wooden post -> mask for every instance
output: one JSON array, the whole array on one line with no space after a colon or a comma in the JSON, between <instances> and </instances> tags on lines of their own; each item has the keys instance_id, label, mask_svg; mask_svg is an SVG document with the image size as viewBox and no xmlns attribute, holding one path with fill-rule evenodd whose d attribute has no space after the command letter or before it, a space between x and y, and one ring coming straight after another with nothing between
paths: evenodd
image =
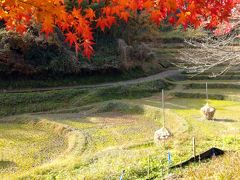
<instances>
[{"instance_id":1,"label":"wooden post","mask_svg":"<svg viewBox=\"0 0 240 180\"><path fill-rule=\"evenodd\" d=\"M163 128L165 128L165 104L164 93L164 89L162 89L162 108L163 122ZM164 149L165 151L165 139L163 139L163 143Z\"/></svg>"},{"instance_id":2,"label":"wooden post","mask_svg":"<svg viewBox=\"0 0 240 180\"><path fill-rule=\"evenodd\" d=\"M161 169L162 177L164 177L164 166L162 160L161 161L161 165L162 163Z\"/></svg>"},{"instance_id":3,"label":"wooden post","mask_svg":"<svg viewBox=\"0 0 240 180\"><path fill-rule=\"evenodd\" d=\"M1 151L1 161L3 161L3 151Z\"/></svg>"},{"instance_id":4,"label":"wooden post","mask_svg":"<svg viewBox=\"0 0 240 180\"><path fill-rule=\"evenodd\" d=\"M164 89L162 89L162 107L163 121L163 128L165 128L165 107L164 94Z\"/></svg>"},{"instance_id":5,"label":"wooden post","mask_svg":"<svg viewBox=\"0 0 240 180\"><path fill-rule=\"evenodd\" d=\"M3 151L1 151L1 159L2 163L4 160L3 155ZM1 179L4 180L4 175L2 173Z\"/></svg>"},{"instance_id":6,"label":"wooden post","mask_svg":"<svg viewBox=\"0 0 240 180\"><path fill-rule=\"evenodd\" d=\"M234 132L235 138L235 147L237 147L237 140L236 127Z\"/></svg>"},{"instance_id":7,"label":"wooden post","mask_svg":"<svg viewBox=\"0 0 240 180\"><path fill-rule=\"evenodd\" d=\"M150 155L148 155L148 179L150 179Z\"/></svg>"},{"instance_id":8,"label":"wooden post","mask_svg":"<svg viewBox=\"0 0 240 180\"><path fill-rule=\"evenodd\" d=\"M208 83L206 81L206 100L208 104L208 98L209 100L208 93Z\"/></svg>"},{"instance_id":9,"label":"wooden post","mask_svg":"<svg viewBox=\"0 0 240 180\"><path fill-rule=\"evenodd\" d=\"M196 154L196 146L195 137L193 137L193 156L195 160Z\"/></svg>"}]
</instances>

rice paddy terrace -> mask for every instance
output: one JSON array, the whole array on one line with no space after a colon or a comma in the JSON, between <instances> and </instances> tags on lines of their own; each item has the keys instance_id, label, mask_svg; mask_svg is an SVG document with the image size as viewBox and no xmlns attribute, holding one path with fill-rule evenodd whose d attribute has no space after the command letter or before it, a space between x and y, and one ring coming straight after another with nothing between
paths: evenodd
<instances>
[{"instance_id":1,"label":"rice paddy terrace","mask_svg":"<svg viewBox=\"0 0 240 180\"><path fill-rule=\"evenodd\" d=\"M0 178L7 179L118 179L125 169L124 179L162 179L170 174L174 174L175 178L192 179L238 179L240 175L240 112L240 82L238 78L240 74L236 72L228 74L216 79L209 79L205 74L192 78L188 75L183 75L182 81L172 77L159 80L154 80L151 84L142 82L136 86L129 86L112 89L108 87L103 90L91 89L82 91L78 90L56 90L39 94L38 92L2 94L0 129ZM170 151L172 159L171 166L192 157L192 140L195 136L197 154L215 146L227 152L223 156L199 163L193 163L187 167L169 170L167 155ZM161 99L161 88L166 88L166 126L174 135L159 146L154 145L153 138L154 132L162 127L163 121ZM205 105L205 81L209 82L209 104L217 109L214 120L210 121L203 119L199 109ZM11 106L12 100L17 97L17 104ZM14 111L15 113L4 114L3 112L9 112Z\"/></svg>"}]
</instances>

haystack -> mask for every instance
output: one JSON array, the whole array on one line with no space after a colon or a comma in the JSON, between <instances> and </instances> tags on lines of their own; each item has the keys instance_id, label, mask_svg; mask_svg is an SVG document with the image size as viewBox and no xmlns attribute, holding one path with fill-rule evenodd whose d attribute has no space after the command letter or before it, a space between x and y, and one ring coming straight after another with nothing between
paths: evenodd
<instances>
[{"instance_id":1,"label":"haystack","mask_svg":"<svg viewBox=\"0 0 240 180\"><path fill-rule=\"evenodd\" d=\"M158 144L163 140L164 140L168 139L171 135L170 131L165 127L162 128L158 130L154 133L154 141L157 145Z\"/></svg>"},{"instance_id":2,"label":"haystack","mask_svg":"<svg viewBox=\"0 0 240 180\"><path fill-rule=\"evenodd\" d=\"M201 112L206 119L208 120L212 120L214 117L214 113L215 115L216 109L214 107L210 106L209 106L208 102L206 105L201 108Z\"/></svg>"}]
</instances>

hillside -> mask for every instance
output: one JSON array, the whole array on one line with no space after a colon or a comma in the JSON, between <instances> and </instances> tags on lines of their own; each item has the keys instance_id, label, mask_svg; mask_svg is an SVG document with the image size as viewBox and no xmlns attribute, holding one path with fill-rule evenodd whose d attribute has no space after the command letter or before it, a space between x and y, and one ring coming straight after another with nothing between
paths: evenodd
<instances>
[{"instance_id":1,"label":"hillside","mask_svg":"<svg viewBox=\"0 0 240 180\"><path fill-rule=\"evenodd\" d=\"M68 178L103 179L107 178L116 179L120 177L122 171L125 170L125 179L161 179L171 172L176 178L193 179L213 178L218 179L236 179L239 175L239 142L240 118L237 112L240 106L237 98L239 94L238 80L232 81L226 80L227 74L216 80L208 80L210 85L209 90L209 103L217 109L214 121L204 120L199 110L206 103L204 99L204 83L208 77L202 77L199 82L183 74L182 80L176 80L176 76L171 76L156 80L129 85L120 85L116 87L110 87L81 90L76 89L58 90L43 92L19 93L4 93L0 95L2 100L1 107L1 124L0 149L3 155L0 168L2 177L7 178L55 178L59 179ZM217 147L227 152L224 156L199 163L192 164L185 168L180 168L168 171L167 152L171 152L173 165L192 157L192 137L196 138L196 151L200 153L212 147ZM161 88L167 89L166 96L166 126L174 135L158 147L153 142L153 133L162 126ZM13 131L18 132L21 136L12 135ZM238 72L234 72L234 77L240 76ZM26 159L27 164L22 159ZM13 116L10 114L19 114Z\"/></svg>"}]
</instances>

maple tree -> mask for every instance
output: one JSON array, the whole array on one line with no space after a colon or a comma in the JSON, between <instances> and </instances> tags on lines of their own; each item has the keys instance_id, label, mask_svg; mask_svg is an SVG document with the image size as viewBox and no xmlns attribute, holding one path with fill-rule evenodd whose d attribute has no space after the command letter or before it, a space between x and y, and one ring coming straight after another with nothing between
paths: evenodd
<instances>
[{"instance_id":1,"label":"maple tree","mask_svg":"<svg viewBox=\"0 0 240 180\"><path fill-rule=\"evenodd\" d=\"M90 58L93 53L93 48L94 40L93 33L95 28L99 28L103 31L107 28L109 28L120 20L126 21L130 18L138 15L139 12L143 12L148 14L151 21L158 24L167 19L172 25L183 25L185 28L189 25L193 25L195 28L199 26L207 20L206 27L211 28L215 27L220 23L224 21L228 21L228 17L231 15L231 11L240 0L76 0L67 1L61 0L0 0L0 19L3 19L6 23L7 30L16 31L23 34L27 31L28 27L34 23L41 24L41 30L48 37L50 33L53 33L56 25L65 34L67 42L74 46L77 54L80 50L84 56ZM72 9L67 9L67 3L72 3ZM101 5L96 9L92 8L95 4Z\"/></svg>"},{"instance_id":2,"label":"maple tree","mask_svg":"<svg viewBox=\"0 0 240 180\"><path fill-rule=\"evenodd\" d=\"M224 21L224 22L219 24L214 31L213 30L215 36L221 36L229 34L232 31L239 29L240 23L240 4L236 4L236 5L232 10L232 15L230 16L229 21ZM236 34L238 35L236 35L234 36L239 37L239 34Z\"/></svg>"}]
</instances>

